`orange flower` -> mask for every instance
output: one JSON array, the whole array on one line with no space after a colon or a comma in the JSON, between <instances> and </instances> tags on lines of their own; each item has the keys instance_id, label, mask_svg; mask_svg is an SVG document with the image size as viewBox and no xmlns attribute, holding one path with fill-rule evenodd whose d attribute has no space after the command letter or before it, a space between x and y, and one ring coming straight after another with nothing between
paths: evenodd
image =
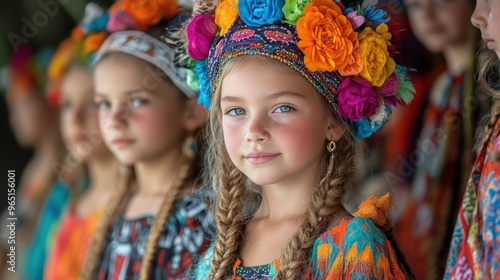
<instances>
[{"instance_id":1,"label":"orange flower","mask_svg":"<svg viewBox=\"0 0 500 280\"><path fill-rule=\"evenodd\" d=\"M384 23L377 27L376 31L368 27L361 32L359 36L359 53L363 61L364 66L362 70L359 74L359 76L366 80L370 81L373 85L378 87L382 86L385 81L394 71L396 66L395 62L388 52L388 45L390 45L390 40L392 36L389 32L388 26Z\"/></svg>"},{"instance_id":2,"label":"orange flower","mask_svg":"<svg viewBox=\"0 0 500 280\"><path fill-rule=\"evenodd\" d=\"M163 15L167 16L172 16L176 14L178 9L177 4L175 0L122 0L122 8L124 12L134 19L134 20L139 27L147 27L156 24L161 20Z\"/></svg>"},{"instance_id":3,"label":"orange flower","mask_svg":"<svg viewBox=\"0 0 500 280\"><path fill-rule=\"evenodd\" d=\"M80 26L76 26L71 32L71 37L73 41L77 42L82 40L84 36L84 34L83 30Z\"/></svg>"},{"instance_id":4,"label":"orange flower","mask_svg":"<svg viewBox=\"0 0 500 280\"><path fill-rule=\"evenodd\" d=\"M84 53L88 54L97 51L100 47L107 37L107 36L106 32L100 32L89 35L86 39L85 38L83 49Z\"/></svg>"},{"instance_id":5,"label":"orange flower","mask_svg":"<svg viewBox=\"0 0 500 280\"><path fill-rule=\"evenodd\" d=\"M298 36L301 40L298 43L298 47L302 50L305 55L304 63L310 71L338 71L342 75L357 75L362 69L362 60L357 52L358 44L359 44L357 34L354 30L350 22L342 13L341 9L334 1L328 0L313 0L313 2L308 4L304 9L304 16L298 19L297 24L297 30Z\"/></svg>"},{"instance_id":6,"label":"orange flower","mask_svg":"<svg viewBox=\"0 0 500 280\"><path fill-rule=\"evenodd\" d=\"M354 213L354 216L371 219L374 223L386 231L392 227L392 221L388 217L389 208L392 206L392 198L388 192L387 194L379 198L373 195L369 197L366 201L362 202L359 207L357 212Z\"/></svg>"},{"instance_id":7,"label":"orange flower","mask_svg":"<svg viewBox=\"0 0 500 280\"><path fill-rule=\"evenodd\" d=\"M221 28L220 33L220 37L227 33L229 29L234 23L238 17L238 7L237 0L223 0L219 5L215 13L215 23Z\"/></svg>"}]
</instances>

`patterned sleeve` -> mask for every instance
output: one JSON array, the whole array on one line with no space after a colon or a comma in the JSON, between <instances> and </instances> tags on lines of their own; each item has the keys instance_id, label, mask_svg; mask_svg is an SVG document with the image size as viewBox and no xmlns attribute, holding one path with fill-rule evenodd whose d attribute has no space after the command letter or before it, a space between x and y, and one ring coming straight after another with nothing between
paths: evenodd
<instances>
[{"instance_id":1,"label":"patterned sleeve","mask_svg":"<svg viewBox=\"0 0 500 280\"><path fill-rule=\"evenodd\" d=\"M388 280L393 279L412 279L405 272L405 270L399 262L393 247L383 231L375 225L371 219L361 218L349 218L344 220L335 227L321 235L321 237L314 243L311 265L313 269L311 272L313 279L384 279Z\"/></svg>"},{"instance_id":2,"label":"patterned sleeve","mask_svg":"<svg viewBox=\"0 0 500 280\"><path fill-rule=\"evenodd\" d=\"M209 274L211 269L211 265L214 255L213 257L214 242L201 258L197 264L194 272L191 278L192 279L201 280L208 279Z\"/></svg>"}]
</instances>

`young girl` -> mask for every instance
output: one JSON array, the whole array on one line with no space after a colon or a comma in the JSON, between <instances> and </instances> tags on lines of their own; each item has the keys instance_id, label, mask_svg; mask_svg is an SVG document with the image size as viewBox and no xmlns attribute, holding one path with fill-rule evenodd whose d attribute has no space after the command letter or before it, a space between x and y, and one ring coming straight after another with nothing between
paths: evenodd
<instances>
[{"instance_id":1,"label":"young girl","mask_svg":"<svg viewBox=\"0 0 500 280\"><path fill-rule=\"evenodd\" d=\"M330 0L314 0L309 3L285 2L267 2L239 0L237 5L232 1L222 1L215 12L215 22L205 1L199 1L193 19L188 27L189 51L192 57L199 60L197 68L201 77L208 73L207 80L201 80L203 98L211 99L209 150L207 164L214 168L208 173L216 193L216 222L219 236L196 268L195 279L348 279L411 279L411 273L388 235L392 225L386 216L391 203L389 194L381 198L370 197L353 216L343 208L342 198L353 182L356 163L355 139L368 137L386 122L390 109L388 105L411 99L411 83L405 79L406 70L395 63L393 57L396 53L391 41L391 21L385 12L370 4L349 2L349 6Z\"/></svg>"},{"instance_id":2,"label":"young girl","mask_svg":"<svg viewBox=\"0 0 500 280\"><path fill-rule=\"evenodd\" d=\"M57 105L48 93L46 72L53 52L51 48L42 48L36 52L27 45L23 45L12 57L8 65L9 81L7 92L7 102L10 114L10 121L18 142L23 146L34 148L34 155L23 172L17 192L16 201L16 241L18 268L19 274L12 273L6 269L2 273L6 274L3 278L14 279L36 279L40 277L39 273L43 267L47 245L39 242L46 236L41 228L48 228L52 225L53 217L58 217L66 202L67 194L63 185L56 181L57 176L54 170L54 164L61 161L64 150L61 143L59 132ZM46 209L51 209L50 215L45 217ZM1 256L6 256L7 252Z\"/></svg>"},{"instance_id":3,"label":"young girl","mask_svg":"<svg viewBox=\"0 0 500 280\"><path fill-rule=\"evenodd\" d=\"M115 184L114 176L117 172L118 163L106 147L100 133L98 125L97 107L94 102L93 97L94 88L91 74L89 70L89 56L83 50L82 27L76 27L72 36L61 43L53 59L49 73L55 81L61 80L61 127L63 139L70 154L66 158L64 164L67 178L71 176L70 188L73 196L62 220L54 241L50 255L47 260L45 271L45 279L77 279L83 267L87 251L104 209L113 191L109 186ZM78 184L85 180L86 188L83 193ZM96 11L98 15L103 12L89 6L88 10ZM88 34L86 40L92 35ZM84 173L79 170L83 168Z\"/></svg>"},{"instance_id":4,"label":"young girl","mask_svg":"<svg viewBox=\"0 0 500 280\"><path fill-rule=\"evenodd\" d=\"M452 240L444 279L500 279L500 251L498 244L500 233L499 213L500 207L498 202L500 197L499 187L500 173L500 101L500 31L498 27L500 23L500 1L496 0L489 1L478 0L472 18L472 24L481 30L484 46L479 61L479 79L480 87L485 90L493 96L493 105L491 109L491 117L480 136L477 147L479 152L470 176L459 213Z\"/></svg>"},{"instance_id":5,"label":"young girl","mask_svg":"<svg viewBox=\"0 0 500 280\"><path fill-rule=\"evenodd\" d=\"M405 0L410 24L415 35L426 48L443 56L447 69L441 74L431 73L432 84L418 92L423 101L412 119L406 119L409 110L399 113L389 139L407 137L403 142L405 149L386 157L385 162L391 162L393 167L390 171L397 176L392 187L397 190L396 198L402 204L395 219L394 235L414 272L417 279L442 279L452 233L461 198L467 182L467 175L473 163L473 145L474 131L489 105L484 96L474 93L475 89L474 68L477 62L474 58L480 35L469 20L474 8L474 2L466 0L442 1L424 0ZM395 144L388 140L387 146L390 151L394 149Z\"/></svg>"},{"instance_id":6,"label":"young girl","mask_svg":"<svg viewBox=\"0 0 500 280\"><path fill-rule=\"evenodd\" d=\"M116 157L124 164L133 167L133 171L125 180L126 187L111 201L103 222L95 237L87 263L84 279L183 279L194 260L208 248L207 234L210 228L208 206L201 197L192 193L195 188L195 181L197 174L196 157L192 148L196 134L205 116L204 107L196 104L196 93L186 85L186 72L173 63L178 57L174 49L144 32L132 30L112 33L101 46L96 56L94 66L95 101L99 108L100 126L105 142ZM122 16L134 17L134 12L143 14L142 10L126 10L127 1L122 2L124 13L118 12ZM173 31L183 22L179 16L169 20L168 30ZM166 36L172 40L173 33L169 32Z\"/></svg>"}]
</instances>

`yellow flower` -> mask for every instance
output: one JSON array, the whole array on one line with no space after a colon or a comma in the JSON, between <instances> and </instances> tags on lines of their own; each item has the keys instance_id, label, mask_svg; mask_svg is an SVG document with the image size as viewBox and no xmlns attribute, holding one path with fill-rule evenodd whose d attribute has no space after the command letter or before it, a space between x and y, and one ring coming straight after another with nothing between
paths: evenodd
<instances>
[{"instance_id":1,"label":"yellow flower","mask_svg":"<svg viewBox=\"0 0 500 280\"><path fill-rule=\"evenodd\" d=\"M227 33L230 28L234 23L238 17L238 5L237 0L223 0L219 5L215 13L215 23L219 25L220 29L220 37Z\"/></svg>"},{"instance_id":2,"label":"yellow flower","mask_svg":"<svg viewBox=\"0 0 500 280\"><path fill-rule=\"evenodd\" d=\"M306 5L304 9L304 16L300 17L297 22L297 32L300 39L298 46L305 55L304 62L307 67L310 71L338 71L342 75L356 75L362 70L362 61L357 51L358 45L358 34L354 31L350 21L343 15L341 9L334 1L328 0L313 0L313 2Z\"/></svg>"},{"instance_id":3,"label":"yellow flower","mask_svg":"<svg viewBox=\"0 0 500 280\"><path fill-rule=\"evenodd\" d=\"M388 26L384 23L377 27L376 31L369 27L365 28L359 35L359 46L358 51L363 61L363 68L359 75L362 78L371 82L375 86L380 87L384 82L394 71L396 66L395 62L388 52L388 47L390 44L391 35L388 30Z\"/></svg>"}]
</instances>

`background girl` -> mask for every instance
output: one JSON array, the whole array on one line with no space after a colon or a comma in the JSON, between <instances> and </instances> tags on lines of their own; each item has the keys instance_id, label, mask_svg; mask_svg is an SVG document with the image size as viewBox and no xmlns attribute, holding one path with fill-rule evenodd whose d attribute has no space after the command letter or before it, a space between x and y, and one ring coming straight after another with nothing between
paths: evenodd
<instances>
[{"instance_id":1,"label":"background girl","mask_svg":"<svg viewBox=\"0 0 500 280\"><path fill-rule=\"evenodd\" d=\"M186 71L173 63L183 56L174 49L142 31L118 31L111 34L100 48L96 56L94 66L95 101L99 108L100 126L105 142L116 157L124 164L133 167L133 173L121 178L126 185L113 199L106 211L105 217L95 237L86 268L84 279L177 279L184 278L194 259L204 252L208 246L207 233L210 227L208 207L202 198L193 194L198 171L195 154L192 148L194 138L205 116L205 109L196 103L196 93L186 85ZM119 22L138 22L142 15L156 12L142 9L152 8L144 3L135 5L136 1L120 1L112 8L111 27L123 27ZM175 16L178 11L177 3L168 3L172 6L158 6L158 13L169 19L168 38L174 40L173 33L182 22L181 18ZM162 34L164 30L151 27L148 32L152 34ZM147 26L157 23L161 17L152 22L141 22ZM165 15L163 11L171 9L175 13Z\"/></svg>"},{"instance_id":2,"label":"background girl","mask_svg":"<svg viewBox=\"0 0 500 280\"><path fill-rule=\"evenodd\" d=\"M72 37L67 39L60 44L49 69L49 74L52 78L54 83L60 83L61 91L61 129L63 138L69 153L64 164L67 167L64 174L70 186L72 197L63 217L47 261L44 275L44 279L78 279L87 255L87 251L104 209L114 191L111 187L115 182L115 175L118 171L118 163L106 147L99 131L97 109L93 97L94 90L92 78L89 68L90 57L84 50L83 28L79 26L74 29ZM91 3L87 8L87 14L93 14L98 17L103 14L103 10ZM92 22L88 17L85 22ZM88 33L85 39L90 39Z\"/></svg>"},{"instance_id":3,"label":"background girl","mask_svg":"<svg viewBox=\"0 0 500 280\"><path fill-rule=\"evenodd\" d=\"M500 31L498 27L500 23L500 1L496 0L490 1L478 0L471 19L474 26L480 29L483 40L483 48L479 61L479 71L478 75L480 87L493 96L493 104L491 108L491 115L488 123L478 137L477 148L479 152L467 185L455 228L452 240L444 279L498 279L500 275L500 251L498 247L498 239L500 235L500 228L498 214L500 207L498 203L500 196L499 188L500 168L499 160L500 150L500 97L499 93L500 87Z\"/></svg>"}]
</instances>

